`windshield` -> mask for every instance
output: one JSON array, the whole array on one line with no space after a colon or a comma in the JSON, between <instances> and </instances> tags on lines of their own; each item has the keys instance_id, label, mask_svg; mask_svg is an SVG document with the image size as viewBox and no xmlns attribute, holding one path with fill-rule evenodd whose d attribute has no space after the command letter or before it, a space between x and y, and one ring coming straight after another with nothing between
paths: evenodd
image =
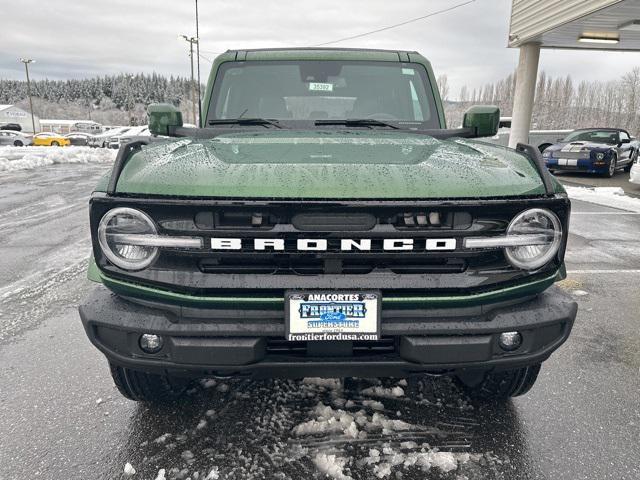
<instances>
[{"instance_id":1,"label":"windshield","mask_svg":"<svg viewBox=\"0 0 640 480\"><path fill-rule=\"evenodd\" d=\"M396 123L407 128L440 128L434 98L425 68L421 64L409 63L354 61L252 61L248 62L229 62L222 64L216 78L207 121L243 118L260 118L281 120L284 125L300 127L306 122L321 120L370 119Z\"/></svg>"},{"instance_id":2,"label":"windshield","mask_svg":"<svg viewBox=\"0 0 640 480\"><path fill-rule=\"evenodd\" d=\"M618 132L611 130L584 130L572 132L563 140L566 142L582 141L607 144L612 145L618 144Z\"/></svg>"}]
</instances>

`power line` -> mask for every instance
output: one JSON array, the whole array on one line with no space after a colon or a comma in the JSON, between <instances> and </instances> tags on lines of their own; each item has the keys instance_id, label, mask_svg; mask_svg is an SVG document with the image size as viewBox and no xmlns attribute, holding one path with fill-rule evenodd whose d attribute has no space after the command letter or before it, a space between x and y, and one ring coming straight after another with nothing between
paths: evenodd
<instances>
[{"instance_id":1,"label":"power line","mask_svg":"<svg viewBox=\"0 0 640 480\"><path fill-rule=\"evenodd\" d=\"M364 33L327 42L319 44L313 45L315 47L324 46L350 40L359 38L392 29L412 23L450 11L475 2L477 0L468 0L468 1L437 11L418 17L413 18L394 25L384 27Z\"/></svg>"}]
</instances>

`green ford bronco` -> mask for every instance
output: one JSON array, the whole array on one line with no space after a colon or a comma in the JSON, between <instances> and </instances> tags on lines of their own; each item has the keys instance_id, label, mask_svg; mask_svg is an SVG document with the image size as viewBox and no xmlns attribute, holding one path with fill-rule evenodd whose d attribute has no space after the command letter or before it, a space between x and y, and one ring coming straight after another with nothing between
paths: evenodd
<instances>
[{"instance_id":1,"label":"green ford bronco","mask_svg":"<svg viewBox=\"0 0 640 480\"><path fill-rule=\"evenodd\" d=\"M465 114L462 127L448 130L430 62L416 52L337 49L230 50L214 60L198 128L184 127L180 111L167 104L149 106L151 138L122 145L112 169L90 196L90 221L93 249L88 278L99 284L79 309L83 324L92 343L107 357L115 383L123 395L133 400L155 402L181 393L196 377L404 377L428 374L449 374L472 395L503 400L529 391L543 362L569 337L578 306L552 284L565 277L564 259L571 204L560 184L547 174L538 151L524 144L513 150L473 139L494 135L500 118L497 107L475 106Z\"/></svg>"}]
</instances>

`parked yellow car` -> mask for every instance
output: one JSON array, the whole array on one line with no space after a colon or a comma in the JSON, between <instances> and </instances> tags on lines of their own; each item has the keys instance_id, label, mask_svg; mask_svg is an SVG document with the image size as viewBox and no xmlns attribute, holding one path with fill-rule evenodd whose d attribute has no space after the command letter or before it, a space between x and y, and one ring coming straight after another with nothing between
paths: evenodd
<instances>
[{"instance_id":1,"label":"parked yellow car","mask_svg":"<svg viewBox=\"0 0 640 480\"><path fill-rule=\"evenodd\" d=\"M66 146L70 145L70 140L61 135L53 133L45 132L36 134L33 138L33 146Z\"/></svg>"}]
</instances>

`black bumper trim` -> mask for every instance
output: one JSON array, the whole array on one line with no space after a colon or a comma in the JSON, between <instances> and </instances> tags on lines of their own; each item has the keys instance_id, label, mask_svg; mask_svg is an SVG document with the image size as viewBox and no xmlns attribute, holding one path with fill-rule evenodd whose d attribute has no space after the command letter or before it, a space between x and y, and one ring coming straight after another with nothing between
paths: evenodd
<instances>
[{"instance_id":1,"label":"black bumper trim","mask_svg":"<svg viewBox=\"0 0 640 480\"><path fill-rule=\"evenodd\" d=\"M441 310L382 310L382 336L397 338L395 352L335 357L270 353L266 347L268 338L284 338L284 312L271 310L262 312L239 310L230 318L221 311L210 309L199 312L200 321L195 322L170 309L160 309L125 300L101 286L96 288L79 310L85 330L91 341L113 363L131 368L152 372L169 371L176 374L267 377L340 376L405 376L413 373L485 368L513 368L543 362L568 338L577 312L577 304L555 286L532 299L513 305L500 306L484 312L472 311L467 308ZM514 352L504 352L496 345L499 332L519 330L524 338L523 345ZM165 347L157 354L145 354L137 343L142 332L162 335L165 339Z\"/></svg>"}]
</instances>

